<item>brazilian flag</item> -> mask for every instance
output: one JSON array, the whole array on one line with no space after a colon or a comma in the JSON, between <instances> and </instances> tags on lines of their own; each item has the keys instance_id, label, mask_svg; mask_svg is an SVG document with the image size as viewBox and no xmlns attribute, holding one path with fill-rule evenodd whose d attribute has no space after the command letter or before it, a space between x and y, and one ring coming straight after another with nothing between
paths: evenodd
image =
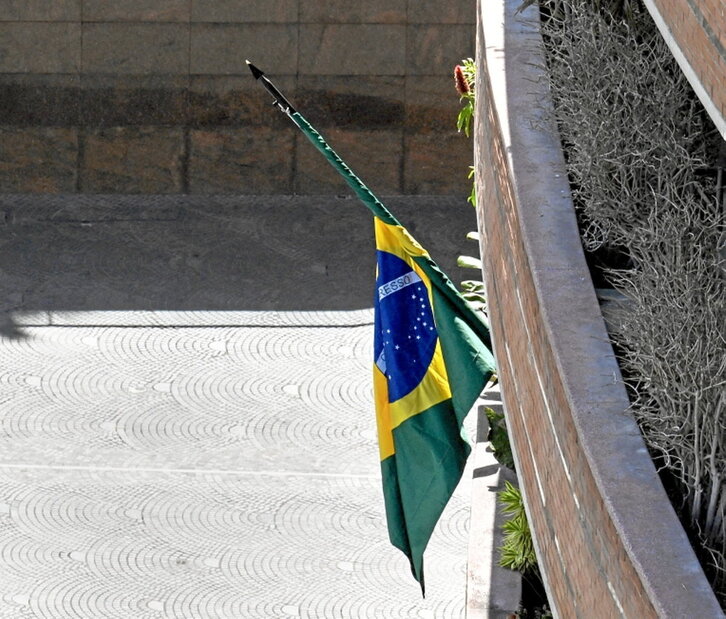
<instances>
[{"instance_id":1,"label":"brazilian flag","mask_svg":"<svg viewBox=\"0 0 726 619\"><path fill-rule=\"evenodd\" d=\"M384 492L389 534L392 543L408 556L414 576L424 589L423 554L437 521L460 479L470 448L461 435L463 421L495 368L486 327L458 294L445 276L435 266L424 249L399 225L388 224L375 217L377 259L374 356L374 387Z\"/></svg>"},{"instance_id":2,"label":"brazilian flag","mask_svg":"<svg viewBox=\"0 0 726 619\"><path fill-rule=\"evenodd\" d=\"M424 591L423 554L437 521L461 477L470 448L462 436L462 421L484 388L494 369L488 328L481 316L472 309L422 248L297 111L289 116L347 182L374 215L377 261L373 379L384 495L389 534L392 544L402 550L410 560L412 572Z\"/></svg>"}]
</instances>

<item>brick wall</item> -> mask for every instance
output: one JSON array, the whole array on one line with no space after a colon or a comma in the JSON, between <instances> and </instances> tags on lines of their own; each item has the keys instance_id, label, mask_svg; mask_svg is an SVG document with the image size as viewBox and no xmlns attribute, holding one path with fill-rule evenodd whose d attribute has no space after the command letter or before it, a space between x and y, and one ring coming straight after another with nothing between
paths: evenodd
<instances>
[{"instance_id":1,"label":"brick wall","mask_svg":"<svg viewBox=\"0 0 726 619\"><path fill-rule=\"evenodd\" d=\"M347 192L343 184L281 114L275 111L266 92L254 82L244 62L247 57L265 70L305 116L322 130L338 151L377 193L388 194L467 194L466 170L471 160L471 144L453 130L458 102L450 77L453 65L474 52L475 3L467 0L440 2L323 0L41 0L0 0L0 192L328 194Z\"/></svg>"},{"instance_id":2,"label":"brick wall","mask_svg":"<svg viewBox=\"0 0 726 619\"><path fill-rule=\"evenodd\" d=\"M647 6L663 35L707 110L726 140L726 3L722 0L644 0Z\"/></svg>"},{"instance_id":3,"label":"brick wall","mask_svg":"<svg viewBox=\"0 0 726 619\"><path fill-rule=\"evenodd\" d=\"M536 7L515 15L520 0L480 0L477 53L478 70L475 151L479 225L492 332L507 423L541 570L557 617L724 617L661 485L634 420L628 413L628 401L583 256L557 133L553 125Z\"/></svg>"},{"instance_id":4,"label":"brick wall","mask_svg":"<svg viewBox=\"0 0 726 619\"><path fill-rule=\"evenodd\" d=\"M485 220L487 291L491 309L491 326L495 339L498 373L505 398L509 431L517 454L517 466L520 482L524 486L531 525L536 532L541 568L548 582L550 598L562 617L587 616L597 608L601 617L620 617L618 604L622 605L626 617L657 617L641 586L604 506L583 453L578 447L578 438L555 356L550 345L523 241L498 122L493 109L489 106L477 132L482 159L477 167L481 218ZM609 591L608 582L615 583L615 591ZM567 282L561 281L563 294Z\"/></svg>"}]
</instances>

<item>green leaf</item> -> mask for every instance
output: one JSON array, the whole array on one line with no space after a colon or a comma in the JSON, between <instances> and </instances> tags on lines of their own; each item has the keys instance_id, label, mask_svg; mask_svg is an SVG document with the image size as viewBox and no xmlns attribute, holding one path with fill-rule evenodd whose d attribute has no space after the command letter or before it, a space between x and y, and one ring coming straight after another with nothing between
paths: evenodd
<instances>
[{"instance_id":1,"label":"green leaf","mask_svg":"<svg viewBox=\"0 0 726 619\"><path fill-rule=\"evenodd\" d=\"M495 457L499 463L511 469L515 467L504 416L502 413L498 413L492 409L487 407L485 413L489 422L490 429L488 439L491 445Z\"/></svg>"},{"instance_id":2,"label":"green leaf","mask_svg":"<svg viewBox=\"0 0 726 619\"><path fill-rule=\"evenodd\" d=\"M471 268L481 270L482 268L482 261L477 258L469 256L458 256L457 261L457 265L462 268Z\"/></svg>"},{"instance_id":3,"label":"green leaf","mask_svg":"<svg viewBox=\"0 0 726 619\"><path fill-rule=\"evenodd\" d=\"M503 511L515 515L524 509L523 504L523 499L520 490L508 481L505 481L505 488L498 493L500 501L504 504Z\"/></svg>"},{"instance_id":4,"label":"green leaf","mask_svg":"<svg viewBox=\"0 0 726 619\"><path fill-rule=\"evenodd\" d=\"M467 201L471 203L476 208L476 184L477 183L473 182L471 191ZM474 166L470 166L469 171L468 178L474 178L475 174L475 170Z\"/></svg>"},{"instance_id":5,"label":"green leaf","mask_svg":"<svg viewBox=\"0 0 726 619\"><path fill-rule=\"evenodd\" d=\"M463 131L468 138L470 134L471 121L473 117L474 111L472 100L468 99L465 105L458 114L456 126L459 132Z\"/></svg>"},{"instance_id":6,"label":"green leaf","mask_svg":"<svg viewBox=\"0 0 726 619\"><path fill-rule=\"evenodd\" d=\"M537 564L537 560L530 529L528 524L521 491L509 482L505 482L505 489L499 492L498 495L503 511L512 516L501 526L505 536L500 551L500 558L499 563L504 567L524 573L534 570Z\"/></svg>"},{"instance_id":7,"label":"green leaf","mask_svg":"<svg viewBox=\"0 0 726 619\"><path fill-rule=\"evenodd\" d=\"M465 58L467 59L463 59L461 64L462 70L467 81L472 88L472 92L473 94L473 89L476 79L476 65L474 59L470 58Z\"/></svg>"},{"instance_id":8,"label":"green leaf","mask_svg":"<svg viewBox=\"0 0 726 619\"><path fill-rule=\"evenodd\" d=\"M485 291L485 286L483 282L479 280L462 280L461 285L462 289L468 292L480 294L484 295Z\"/></svg>"},{"instance_id":9,"label":"green leaf","mask_svg":"<svg viewBox=\"0 0 726 619\"><path fill-rule=\"evenodd\" d=\"M463 293L461 296L477 309L486 309L486 300L484 296L476 294L470 293Z\"/></svg>"}]
</instances>

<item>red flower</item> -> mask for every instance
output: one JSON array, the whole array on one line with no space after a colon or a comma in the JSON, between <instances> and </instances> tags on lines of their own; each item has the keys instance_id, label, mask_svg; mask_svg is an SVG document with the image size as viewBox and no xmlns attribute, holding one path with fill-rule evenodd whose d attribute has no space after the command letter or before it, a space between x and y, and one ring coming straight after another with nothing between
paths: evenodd
<instances>
[{"instance_id":1,"label":"red flower","mask_svg":"<svg viewBox=\"0 0 726 619\"><path fill-rule=\"evenodd\" d=\"M454 71L454 76L455 86L458 93L462 96L464 96L469 93L471 89L469 84L460 65L456 65Z\"/></svg>"}]
</instances>

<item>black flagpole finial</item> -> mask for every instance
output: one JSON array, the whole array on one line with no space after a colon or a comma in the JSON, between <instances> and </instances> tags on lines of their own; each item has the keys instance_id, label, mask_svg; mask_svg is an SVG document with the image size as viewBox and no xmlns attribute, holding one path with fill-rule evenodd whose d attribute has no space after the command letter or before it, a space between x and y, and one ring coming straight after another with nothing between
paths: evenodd
<instances>
[{"instance_id":1,"label":"black flagpole finial","mask_svg":"<svg viewBox=\"0 0 726 619\"><path fill-rule=\"evenodd\" d=\"M279 107L280 110L287 114L293 114L297 112L293 107L259 68L254 65L248 60L245 60L255 79L260 81L267 91L273 96L275 100L273 104Z\"/></svg>"},{"instance_id":2,"label":"black flagpole finial","mask_svg":"<svg viewBox=\"0 0 726 619\"><path fill-rule=\"evenodd\" d=\"M258 79L264 75L265 74L248 60L246 60L246 62L252 73L255 79Z\"/></svg>"}]
</instances>

